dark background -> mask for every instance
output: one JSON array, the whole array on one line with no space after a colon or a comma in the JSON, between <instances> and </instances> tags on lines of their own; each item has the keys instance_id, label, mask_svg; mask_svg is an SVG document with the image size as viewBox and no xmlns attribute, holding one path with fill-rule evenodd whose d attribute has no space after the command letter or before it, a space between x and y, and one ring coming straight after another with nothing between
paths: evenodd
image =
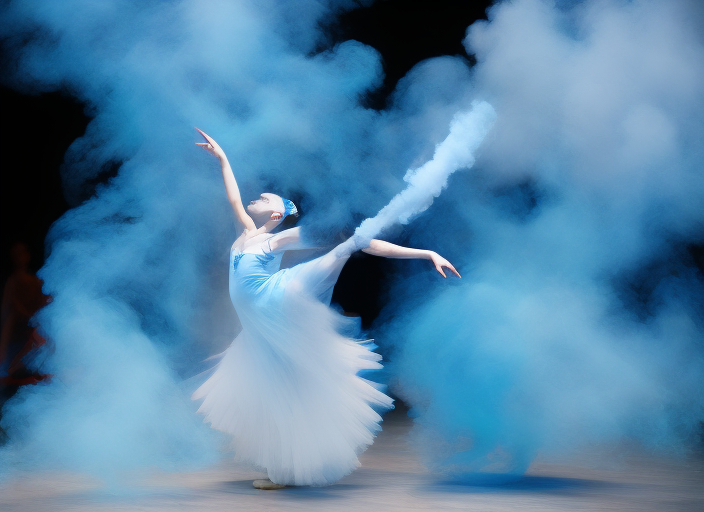
<instances>
[{"instance_id":1,"label":"dark background","mask_svg":"<svg viewBox=\"0 0 704 512\"><path fill-rule=\"evenodd\" d=\"M64 91L38 95L28 95L0 83L0 110L2 117L0 144L2 231L0 252L2 259L0 279L3 284L11 271L9 248L17 241L26 242L33 255L32 268L36 271L43 263L45 253L44 240L49 228L69 207L64 199L61 186L60 169L64 154L71 143L83 134L90 119L84 112L84 105ZM375 47L382 55L385 74L383 85L362 99L364 106L380 110L386 108L388 98L398 82L416 63L431 57L443 55L461 55L472 65L474 59L465 52L462 42L467 27L477 19L485 17L485 8L493 2L486 0L470 1L454 0L378 0L372 5L347 12L323 27L328 37L320 52L350 38ZM359 255L350 260L339 279L333 298L346 310L359 313L366 328L379 312L381 306L379 298L386 273L385 261L364 255ZM0 76L6 76L8 68L16 65L12 56L2 51Z\"/></svg>"}]
</instances>

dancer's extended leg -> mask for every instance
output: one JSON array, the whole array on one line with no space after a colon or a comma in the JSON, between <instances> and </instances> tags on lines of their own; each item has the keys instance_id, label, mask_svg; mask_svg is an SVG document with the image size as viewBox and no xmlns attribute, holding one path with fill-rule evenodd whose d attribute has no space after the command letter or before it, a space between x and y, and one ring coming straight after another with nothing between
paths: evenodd
<instances>
[{"instance_id":1,"label":"dancer's extended leg","mask_svg":"<svg viewBox=\"0 0 704 512\"><path fill-rule=\"evenodd\" d=\"M343 267L352 253L365 247L367 247L354 237L338 245L326 254L315 259L297 266L296 276L286 289L291 292L296 293L304 291L317 297L321 302L329 303L331 299L333 288Z\"/></svg>"}]
</instances>

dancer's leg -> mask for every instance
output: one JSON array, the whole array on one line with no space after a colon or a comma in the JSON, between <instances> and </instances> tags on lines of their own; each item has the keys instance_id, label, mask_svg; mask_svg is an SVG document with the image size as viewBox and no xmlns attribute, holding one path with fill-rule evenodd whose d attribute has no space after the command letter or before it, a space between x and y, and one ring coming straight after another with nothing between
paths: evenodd
<instances>
[{"instance_id":1,"label":"dancer's leg","mask_svg":"<svg viewBox=\"0 0 704 512\"><path fill-rule=\"evenodd\" d=\"M294 293L304 291L317 297L321 302L329 303L332 295L333 288L344 265L352 253L361 248L353 237L337 246L332 250L324 255L312 260L298 265L296 269L296 276L287 288Z\"/></svg>"}]
</instances>

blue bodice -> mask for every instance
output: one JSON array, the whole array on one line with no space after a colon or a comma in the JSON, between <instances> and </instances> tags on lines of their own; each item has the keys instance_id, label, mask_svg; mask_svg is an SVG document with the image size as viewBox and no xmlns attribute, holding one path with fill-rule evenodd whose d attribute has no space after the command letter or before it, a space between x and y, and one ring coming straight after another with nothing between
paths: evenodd
<instances>
[{"instance_id":1,"label":"blue bodice","mask_svg":"<svg viewBox=\"0 0 704 512\"><path fill-rule=\"evenodd\" d=\"M283 272L280 268L282 253L250 253L233 250L231 254L229 278L230 284L230 296L234 306L239 309L244 305L255 305L272 298L272 294L278 290Z\"/></svg>"}]
</instances>

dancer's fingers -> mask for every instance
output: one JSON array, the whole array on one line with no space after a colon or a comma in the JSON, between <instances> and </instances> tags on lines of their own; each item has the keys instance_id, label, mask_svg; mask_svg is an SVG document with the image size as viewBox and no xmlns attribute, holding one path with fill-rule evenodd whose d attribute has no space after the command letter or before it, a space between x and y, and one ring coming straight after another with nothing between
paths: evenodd
<instances>
[{"instance_id":1,"label":"dancer's fingers","mask_svg":"<svg viewBox=\"0 0 704 512\"><path fill-rule=\"evenodd\" d=\"M448 263L448 268L456 275L460 278L461 278L461 276L458 272L454 267L453 265Z\"/></svg>"},{"instance_id":2,"label":"dancer's fingers","mask_svg":"<svg viewBox=\"0 0 704 512\"><path fill-rule=\"evenodd\" d=\"M195 128L201 135L205 139L209 141L210 141L211 138L206 133L199 129L200 128L195 127Z\"/></svg>"},{"instance_id":3,"label":"dancer's fingers","mask_svg":"<svg viewBox=\"0 0 704 512\"><path fill-rule=\"evenodd\" d=\"M443 270L441 265L436 265L436 269L445 279L446 277L446 275Z\"/></svg>"},{"instance_id":4,"label":"dancer's fingers","mask_svg":"<svg viewBox=\"0 0 704 512\"><path fill-rule=\"evenodd\" d=\"M198 128L196 126L195 128L212 147L214 148L218 146L214 139L207 134Z\"/></svg>"}]
</instances>

